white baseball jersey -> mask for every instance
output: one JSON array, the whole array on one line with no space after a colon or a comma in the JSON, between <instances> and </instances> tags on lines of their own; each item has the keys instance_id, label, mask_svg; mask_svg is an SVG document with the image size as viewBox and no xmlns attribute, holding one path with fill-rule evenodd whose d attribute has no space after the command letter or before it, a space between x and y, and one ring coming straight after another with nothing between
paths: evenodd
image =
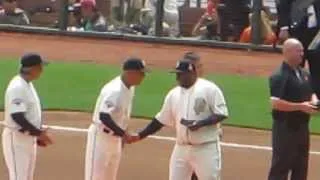
<instances>
[{"instance_id":1,"label":"white baseball jersey","mask_svg":"<svg viewBox=\"0 0 320 180\"><path fill-rule=\"evenodd\" d=\"M127 127L129 118L131 113L132 101L134 94L134 87L127 88L119 76L114 79L104 86L100 93L99 97L98 97L93 117L93 123L90 127L88 131L86 158L85 176L85 180L116 180L121 157L122 149L122 140L119 136L115 136L111 133L105 133L103 129L107 129L111 132L113 132L103 124L98 116L102 112L107 113L111 115L113 121L121 128L125 130Z\"/></svg>"},{"instance_id":2,"label":"white baseball jersey","mask_svg":"<svg viewBox=\"0 0 320 180\"><path fill-rule=\"evenodd\" d=\"M42 123L41 116L41 107L38 95L32 83L30 82L25 81L20 75L16 75L10 82L6 91L5 98L5 123L8 127L18 129L16 128L20 128L19 125L14 122L11 117L11 114L19 112L24 112L25 114L26 119L33 125L38 128L40 128Z\"/></svg>"},{"instance_id":3,"label":"white baseball jersey","mask_svg":"<svg viewBox=\"0 0 320 180\"><path fill-rule=\"evenodd\" d=\"M5 126L2 136L2 140L3 150L5 161L9 171L9 180L32 180L34 172L36 160L36 138L33 136L31 136L27 133L22 133L18 131L21 127L12 120L11 115L12 113L23 112L27 120L36 127L39 128L41 127L41 108L39 99L37 93L34 88L31 82L27 82L19 75L11 80L6 91L5 98Z\"/></svg>"},{"instance_id":4,"label":"white baseball jersey","mask_svg":"<svg viewBox=\"0 0 320 180\"><path fill-rule=\"evenodd\" d=\"M96 124L102 124L101 119L100 121L99 115L102 111L103 112L110 114L112 118L120 128L125 129L127 128L129 118L130 118L132 104L132 100L134 95L134 87L131 87L129 90L122 81L120 76L118 76L103 87L97 101L95 109L93 118L93 122Z\"/></svg>"},{"instance_id":5,"label":"white baseball jersey","mask_svg":"<svg viewBox=\"0 0 320 180\"><path fill-rule=\"evenodd\" d=\"M168 126L175 127L177 135L177 144L200 144L217 141L219 135L219 131L217 127L213 125L204 127L196 131L191 131L184 125L180 124L181 119L192 120L202 120L214 114L218 114L228 116L228 112L225 100L223 95L220 89L213 83L204 79L199 78L196 82L191 88L187 89L178 86L171 90L167 95L161 110L155 117L163 124Z\"/></svg>"}]
</instances>

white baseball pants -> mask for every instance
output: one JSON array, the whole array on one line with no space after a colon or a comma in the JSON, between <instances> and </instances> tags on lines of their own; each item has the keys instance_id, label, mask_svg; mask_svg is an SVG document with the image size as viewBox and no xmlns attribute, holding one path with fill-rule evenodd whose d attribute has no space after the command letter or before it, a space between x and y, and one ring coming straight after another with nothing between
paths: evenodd
<instances>
[{"instance_id":1,"label":"white baseball pants","mask_svg":"<svg viewBox=\"0 0 320 180\"><path fill-rule=\"evenodd\" d=\"M176 144L172 153L170 163L170 169L169 180L186 180L191 179L192 173L195 172L199 180L220 180L221 168L221 150L219 142L210 143L201 145L182 145Z\"/></svg>"},{"instance_id":2,"label":"white baseball pants","mask_svg":"<svg viewBox=\"0 0 320 180\"><path fill-rule=\"evenodd\" d=\"M3 151L5 162L9 172L9 180L33 180L34 173L36 160L37 146L36 142L36 138L19 132L15 130L12 130L8 128L4 128L2 135L2 139Z\"/></svg>"},{"instance_id":3,"label":"white baseball pants","mask_svg":"<svg viewBox=\"0 0 320 180\"><path fill-rule=\"evenodd\" d=\"M122 148L122 142L121 138L103 132L103 128L104 127L92 124L89 129L88 133L87 142L86 156L85 163L85 180L117 180L117 174L121 158Z\"/></svg>"}]
</instances>

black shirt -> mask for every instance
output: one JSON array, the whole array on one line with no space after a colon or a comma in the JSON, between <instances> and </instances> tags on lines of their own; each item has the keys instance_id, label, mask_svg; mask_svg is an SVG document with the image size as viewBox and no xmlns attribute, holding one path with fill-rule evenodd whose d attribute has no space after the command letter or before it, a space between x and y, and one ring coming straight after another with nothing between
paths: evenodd
<instances>
[{"instance_id":1,"label":"black shirt","mask_svg":"<svg viewBox=\"0 0 320 180\"><path fill-rule=\"evenodd\" d=\"M313 92L310 81L310 75L300 67L295 70L288 65L285 61L276 72L271 76L269 80L270 90L271 97L274 97L291 102L299 102L310 101L312 96ZM310 115L301 111L285 112L272 109L272 115L275 123L278 121L287 121L286 123L289 128L297 129L301 124L307 124L310 118Z\"/></svg>"}]
</instances>

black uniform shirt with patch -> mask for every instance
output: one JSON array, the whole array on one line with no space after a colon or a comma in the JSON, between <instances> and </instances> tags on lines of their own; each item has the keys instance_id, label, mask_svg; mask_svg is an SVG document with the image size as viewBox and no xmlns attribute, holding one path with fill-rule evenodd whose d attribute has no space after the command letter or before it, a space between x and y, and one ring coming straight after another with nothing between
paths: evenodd
<instances>
[{"instance_id":1,"label":"black uniform shirt with patch","mask_svg":"<svg viewBox=\"0 0 320 180\"><path fill-rule=\"evenodd\" d=\"M307 72L300 68L296 70L292 69L285 61L276 72L271 76L269 80L270 90L271 97L274 97L291 102L299 102L310 101L313 92L310 81L310 76ZM298 128L301 124L308 124L309 118L310 120L310 115L300 111L289 112L285 112L276 110L272 110L272 115L275 122L285 121L289 128L294 128L294 129Z\"/></svg>"}]
</instances>

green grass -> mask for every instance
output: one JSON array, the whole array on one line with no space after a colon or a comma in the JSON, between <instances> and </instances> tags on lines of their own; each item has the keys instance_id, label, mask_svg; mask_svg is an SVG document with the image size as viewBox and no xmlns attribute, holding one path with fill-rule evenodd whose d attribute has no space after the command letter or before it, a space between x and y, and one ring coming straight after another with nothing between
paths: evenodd
<instances>
[{"instance_id":1,"label":"green grass","mask_svg":"<svg viewBox=\"0 0 320 180\"><path fill-rule=\"evenodd\" d=\"M44 109L62 109L67 110L92 111L98 94L102 86L107 82L119 74L120 70L119 67L93 64L53 63L46 68L43 76L35 84L42 102ZM231 75L223 75L211 74L207 77L220 86L224 93L227 101L230 113L230 118L224 123L231 125L252 127L255 128L264 128L269 129L271 126L271 119L268 99L268 88L266 78L250 77ZM159 70L155 70L148 75L142 85L136 89L136 93L133 110L133 116L153 117L161 107L163 99L168 90L175 85L175 77L171 74ZM1 70L0 85L0 107L3 107L3 97L5 88L11 77L16 74L18 65L16 61L1 60L0 63ZM320 122L315 117L311 124L312 132L320 132Z\"/></svg>"}]
</instances>

